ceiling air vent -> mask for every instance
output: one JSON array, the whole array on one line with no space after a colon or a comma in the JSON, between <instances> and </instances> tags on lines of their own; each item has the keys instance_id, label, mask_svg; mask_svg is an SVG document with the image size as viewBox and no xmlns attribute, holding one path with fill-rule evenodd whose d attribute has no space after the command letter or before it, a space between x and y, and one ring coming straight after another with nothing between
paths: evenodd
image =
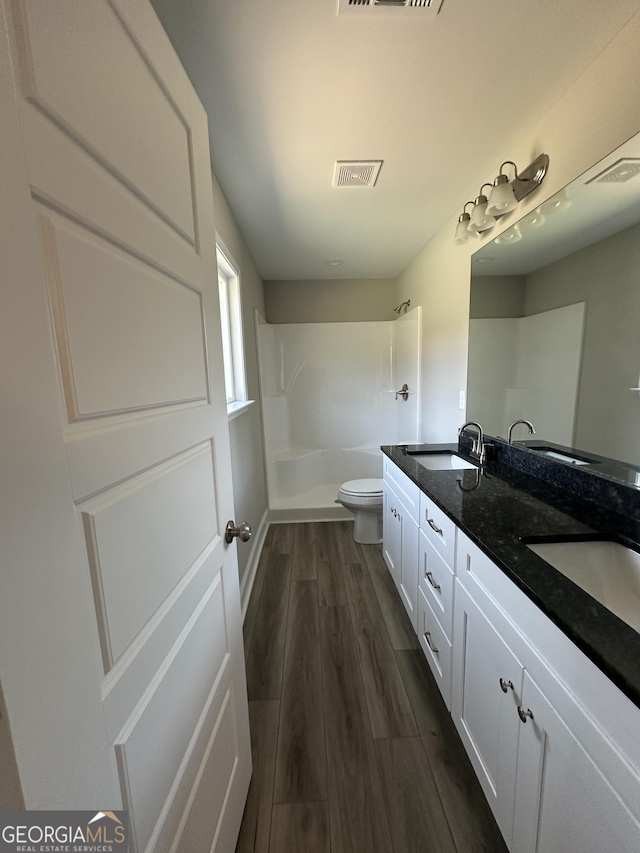
<instances>
[{"instance_id":1,"label":"ceiling air vent","mask_svg":"<svg viewBox=\"0 0 640 853\"><path fill-rule=\"evenodd\" d=\"M370 161L337 161L335 165L333 184L334 187L374 187L383 162L380 160L372 160Z\"/></svg>"},{"instance_id":2,"label":"ceiling air vent","mask_svg":"<svg viewBox=\"0 0 640 853\"><path fill-rule=\"evenodd\" d=\"M623 183L639 175L640 173L640 158L622 158L588 181L587 184L596 183L604 183L608 184L615 183Z\"/></svg>"},{"instance_id":3,"label":"ceiling air vent","mask_svg":"<svg viewBox=\"0 0 640 853\"><path fill-rule=\"evenodd\" d=\"M337 15L365 15L369 16L400 15L408 16L415 15L423 20L435 17L441 10L444 0L338 0Z\"/></svg>"}]
</instances>

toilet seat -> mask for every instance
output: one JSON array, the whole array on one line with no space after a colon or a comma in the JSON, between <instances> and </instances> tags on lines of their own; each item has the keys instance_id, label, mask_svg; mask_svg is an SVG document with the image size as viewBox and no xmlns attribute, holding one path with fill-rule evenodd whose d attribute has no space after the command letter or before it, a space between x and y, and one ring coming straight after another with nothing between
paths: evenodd
<instances>
[{"instance_id":1,"label":"toilet seat","mask_svg":"<svg viewBox=\"0 0 640 853\"><path fill-rule=\"evenodd\" d=\"M383 493L382 484L382 480L377 478L371 478L367 479L360 479L345 482L339 489L343 494L355 497L381 497Z\"/></svg>"}]
</instances>

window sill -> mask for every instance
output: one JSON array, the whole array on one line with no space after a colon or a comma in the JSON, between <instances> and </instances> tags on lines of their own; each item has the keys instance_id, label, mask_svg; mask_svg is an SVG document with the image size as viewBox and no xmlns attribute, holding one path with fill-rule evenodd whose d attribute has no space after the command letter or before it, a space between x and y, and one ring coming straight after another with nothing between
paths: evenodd
<instances>
[{"instance_id":1,"label":"window sill","mask_svg":"<svg viewBox=\"0 0 640 853\"><path fill-rule=\"evenodd\" d=\"M254 404L255 400L249 400L245 401L240 401L227 404L227 412L228 420L231 421L249 409L250 406Z\"/></svg>"}]
</instances>

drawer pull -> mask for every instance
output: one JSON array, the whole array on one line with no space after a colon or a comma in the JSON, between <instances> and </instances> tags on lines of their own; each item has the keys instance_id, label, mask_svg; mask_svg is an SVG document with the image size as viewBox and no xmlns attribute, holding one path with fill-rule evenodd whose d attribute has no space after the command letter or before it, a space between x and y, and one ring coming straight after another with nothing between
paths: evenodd
<instances>
[{"instance_id":1,"label":"drawer pull","mask_svg":"<svg viewBox=\"0 0 640 853\"><path fill-rule=\"evenodd\" d=\"M441 586L435 581L431 572L426 570L425 575L430 584L437 592L441 592Z\"/></svg>"},{"instance_id":2,"label":"drawer pull","mask_svg":"<svg viewBox=\"0 0 640 853\"><path fill-rule=\"evenodd\" d=\"M521 706L518 706L517 711L521 721L526 724L528 718L533 719L533 714L529 708L526 712Z\"/></svg>"},{"instance_id":3,"label":"drawer pull","mask_svg":"<svg viewBox=\"0 0 640 853\"><path fill-rule=\"evenodd\" d=\"M506 681L502 678L500 678L500 686L502 690L505 695L507 693L509 688L514 689L514 685L513 685L512 681Z\"/></svg>"},{"instance_id":4,"label":"drawer pull","mask_svg":"<svg viewBox=\"0 0 640 853\"><path fill-rule=\"evenodd\" d=\"M427 518L427 522L432 529L437 533L435 534L442 535L443 531L434 523L433 519Z\"/></svg>"},{"instance_id":5,"label":"drawer pull","mask_svg":"<svg viewBox=\"0 0 640 853\"><path fill-rule=\"evenodd\" d=\"M432 644L431 639L431 632L427 631L424 634L425 639L429 647L434 654L439 654L439 649Z\"/></svg>"}]
</instances>

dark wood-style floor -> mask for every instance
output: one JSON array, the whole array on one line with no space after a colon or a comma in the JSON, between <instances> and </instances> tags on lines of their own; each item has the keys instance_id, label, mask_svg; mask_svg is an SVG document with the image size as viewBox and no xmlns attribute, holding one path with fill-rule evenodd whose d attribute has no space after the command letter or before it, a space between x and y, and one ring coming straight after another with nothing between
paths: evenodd
<instances>
[{"instance_id":1,"label":"dark wood-style floor","mask_svg":"<svg viewBox=\"0 0 640 853\"><path fill-rule=\"evenodd\" d=\"M361 546L352 541L352 525L345 522L270 525L245 620L245 648L254 770L236 853L462 853L506 853L506 848L413 633L378 546Z\"/></svg>"}]
</instances>

